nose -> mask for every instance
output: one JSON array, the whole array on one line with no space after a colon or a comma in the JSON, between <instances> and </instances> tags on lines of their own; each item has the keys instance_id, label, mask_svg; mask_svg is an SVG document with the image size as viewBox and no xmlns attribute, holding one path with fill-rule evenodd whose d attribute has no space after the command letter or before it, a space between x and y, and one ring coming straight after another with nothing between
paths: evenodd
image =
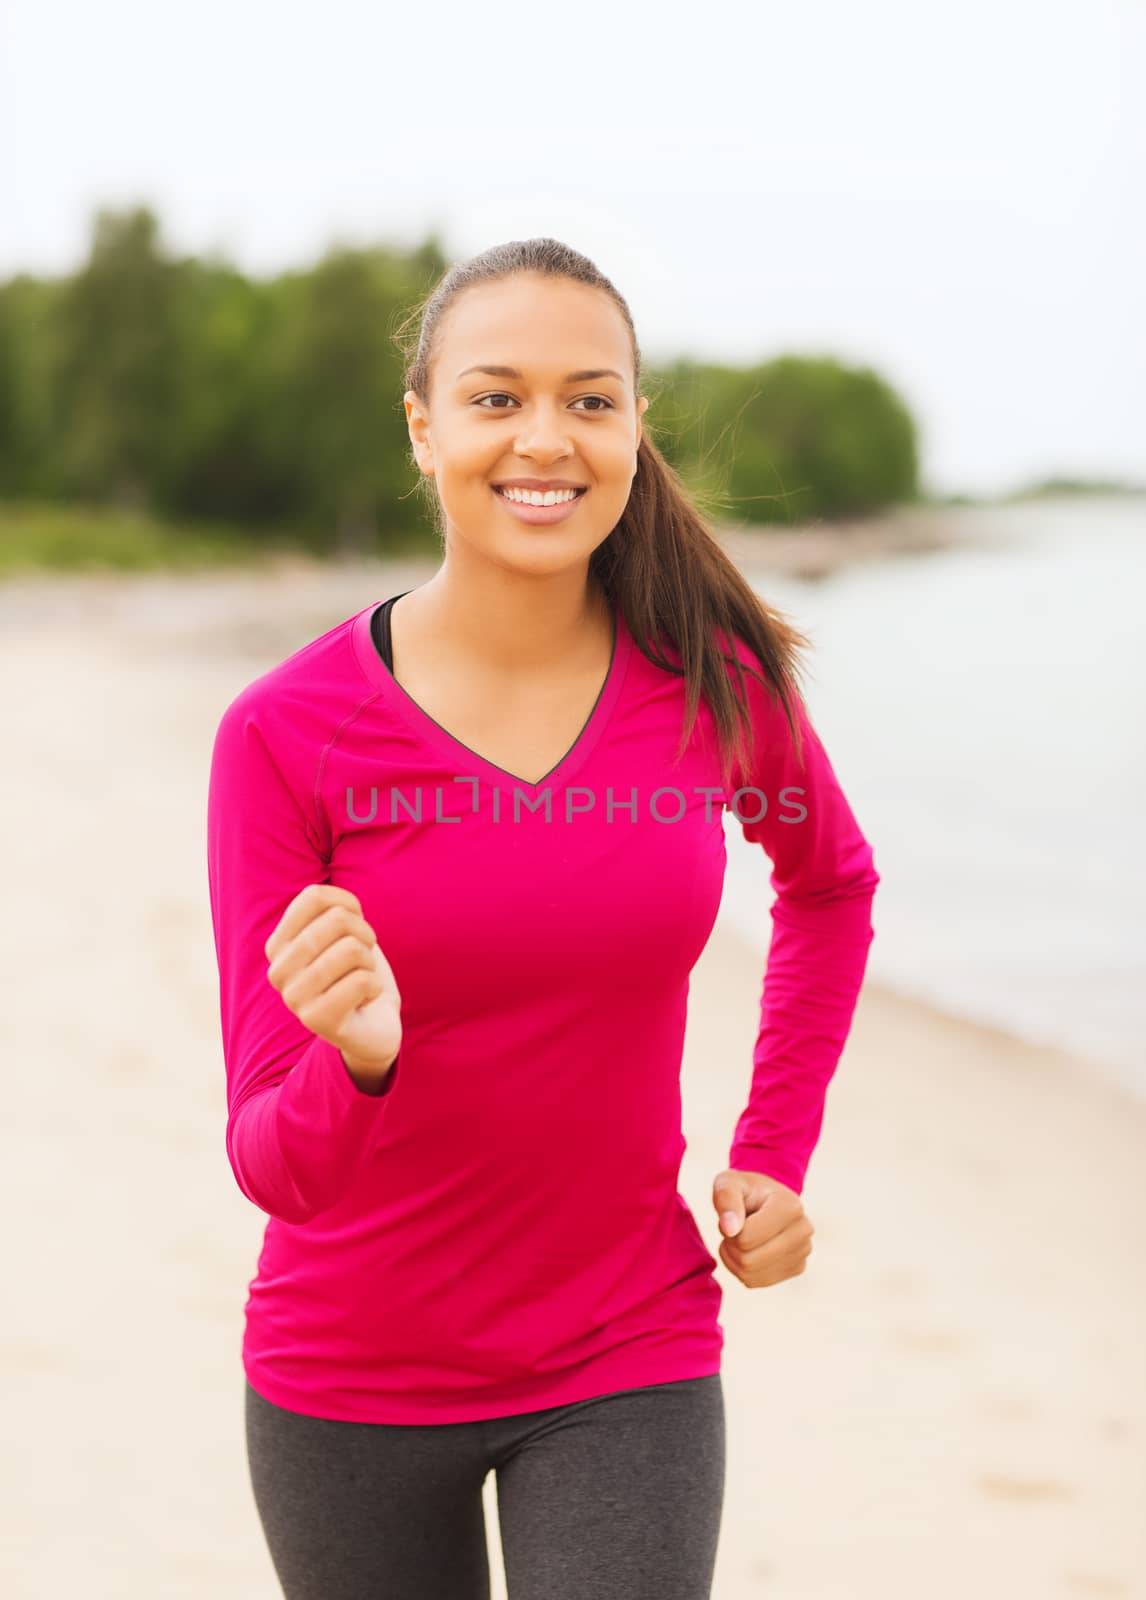
<instances>
[{"instance_id":1,"label":"nose","mask_svg":"<svg viewBox=\"0 0 1146 1600\"><path fill-rule=\"evenodd\" d=\"M560 407L539 405L521 413L521 420L516 437L516 448L519 455L535 460L554 461L572 453L566 413Z\"/></svg>"}]
</instances>

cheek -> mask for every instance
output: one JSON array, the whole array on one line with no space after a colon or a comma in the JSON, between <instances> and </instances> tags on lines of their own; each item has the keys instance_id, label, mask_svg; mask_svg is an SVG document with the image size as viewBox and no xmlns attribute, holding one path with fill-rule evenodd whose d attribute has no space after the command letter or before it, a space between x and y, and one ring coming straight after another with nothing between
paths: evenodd
<instances>
[{"instance_id":1,"label":"cheek","mask_svg":"<svg viewBox=\"0 0 1146 1600\"><path fill-rule=\"evenodd\" d=\"M629 437L622 438L614 437L609 440L607 446L601 453L602 470L612 477L630 478L635 468L636 448Z\"/></svg>"},{"instance_id":2,"label":"cheek","mask_svg":"<svg viewBox=\"0 0 1146 1600\"><path fill-rule=\"evenodd\" d=\"M486 454L471 450L456 450L437 467L438 489L443 498L455 504L463 502L472 505L490 493L488 479L493 472L495 463L490 462Z\"/></svg>"}]
</instances>

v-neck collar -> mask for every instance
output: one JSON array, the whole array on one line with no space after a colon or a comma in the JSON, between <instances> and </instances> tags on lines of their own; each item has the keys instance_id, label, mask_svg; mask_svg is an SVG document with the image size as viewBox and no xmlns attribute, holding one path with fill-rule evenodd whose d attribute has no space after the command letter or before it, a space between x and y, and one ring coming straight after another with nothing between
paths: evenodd
<instances>
[{"instance_id":1,"label":"v-neck collar","mask_svg":"<svg viewBox=\"0 0 1146 1600\"><path fill-rule=\"evenodd\" d=\"M468 777L484 774L489 781L513 784L530 792L568 782L585 762L602 735L620 695L633 648L633 639L625 624L620 604L614 604L614 641L609 667L596 701L574 743L554 767L537 782L530 782L506 770L463 743L426 712L405 690L382 659L373 641L370 618L381 602L374 602L354 617L351 626L351 640L355 655L368 680L386 695L389 704L417 734L456 767L458 776Z\"/></svg>"}]
</instances>

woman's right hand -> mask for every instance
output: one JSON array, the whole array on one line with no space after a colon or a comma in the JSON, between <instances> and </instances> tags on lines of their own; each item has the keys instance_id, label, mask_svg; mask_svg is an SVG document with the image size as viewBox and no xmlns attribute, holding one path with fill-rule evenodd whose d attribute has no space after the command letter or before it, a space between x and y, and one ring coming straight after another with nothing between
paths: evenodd
<instances>
[{"instance_id":1,"label":"woman's right hand","mask_svg":"<svg viewBox=\"0 0 1146 1600\"><path fill-rule=\"evenodd\" d=\"M401 1042L400 996L392 970L378 944L374 930L364 918L359 899L348 890L329 884L310 884L292 900L265 945L270 983L279 991L285 1004L311 1031L338 1048L351 1075L361 1087L378 1087L398 1055Z\"/></svg>"}]
</instances>

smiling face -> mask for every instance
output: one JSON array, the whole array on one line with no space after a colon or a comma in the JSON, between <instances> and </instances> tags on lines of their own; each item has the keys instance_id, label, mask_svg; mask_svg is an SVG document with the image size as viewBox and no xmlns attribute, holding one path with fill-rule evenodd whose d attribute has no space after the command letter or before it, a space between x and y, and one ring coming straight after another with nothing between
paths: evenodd
<instances>
[{"instance_id":1,"label":"smiling face","mask_svg":"<svg viewBox=\"0 0 1146 1600\"><path fill-rule=\"evenodd\" d=\"M572 280L529 273L476 285L462 292L445 313L438 328L428 411L411 390L404 396L409 431L420 470L434 477L445 517L447 543L461 541L469 551L508 568L545 574L584 564L615 527L628 501L647 398L634 395L632 347L627 322L608 292ZM574 502L537 510L512 505L496 488L518 480L563 481L581 489Z\"/></svg>"}]
</instances>

